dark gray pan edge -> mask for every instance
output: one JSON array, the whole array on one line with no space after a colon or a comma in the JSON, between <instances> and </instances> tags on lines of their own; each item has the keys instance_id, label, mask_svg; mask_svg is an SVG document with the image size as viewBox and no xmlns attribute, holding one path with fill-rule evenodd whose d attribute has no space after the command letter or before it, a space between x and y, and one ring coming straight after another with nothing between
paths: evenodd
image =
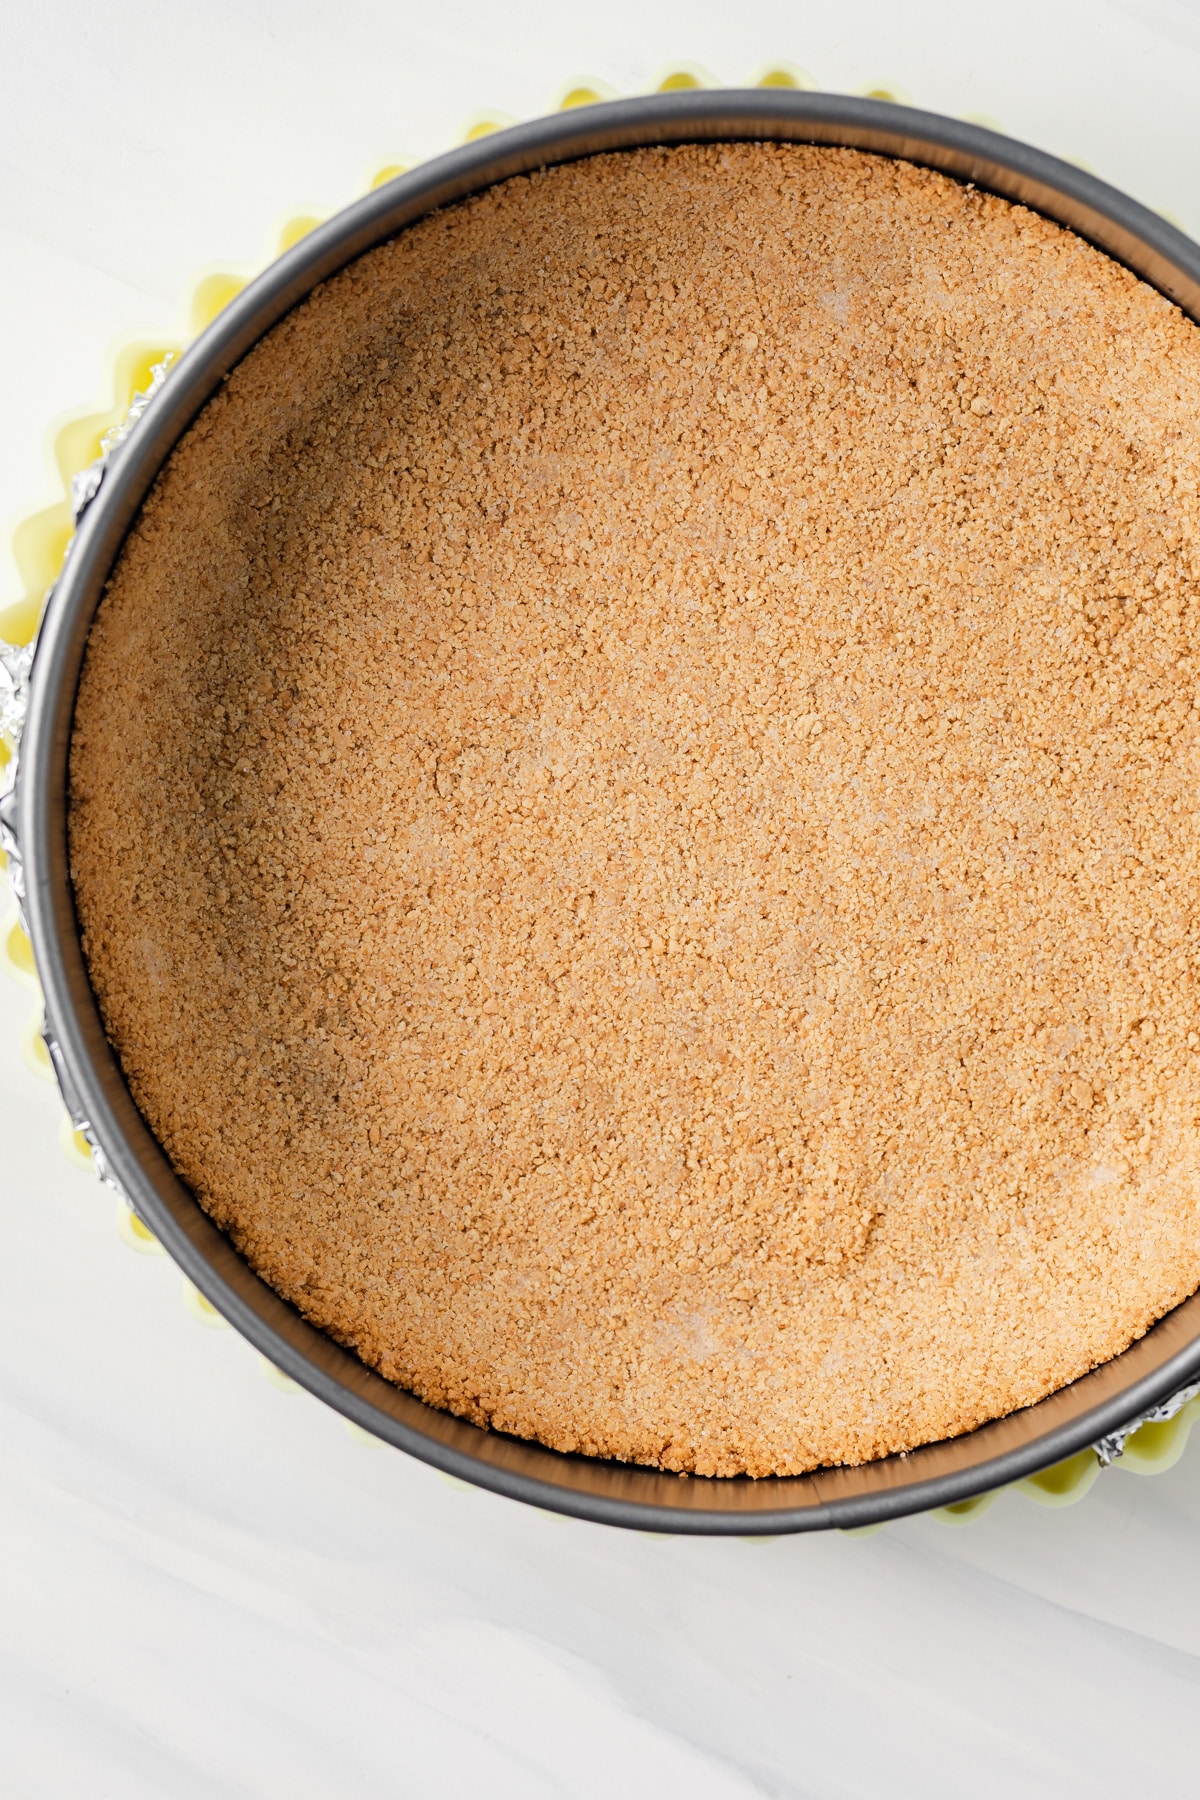
<instances>
[{"instance_id":1,"label":"dark gray pan edge","mask_svg":"<svg viewBox=\"0 0 1200 1800\"><path fill-rule=\"evenodd\" d=\"M61 1078L106 1151L114 1177L167 1250L230 1323L300 1384L367 1430L450 1474L540 1507L617 1525L662 1531L759 1535L836 1526L850 1528L962 1500L1059 1462L1159 1402L1200 1373L1200 1296L1187 1301L1121 1356L1036 1406L956 1439L861 1467L764 1481L679 1478L632 1466L560 1454L470 1426L397 1390L315 1328L254 1275L176 1177L133 1103L104 1034L82 960L66 858L66 759L78 675L91 618L127 528L175 442L241 355L319 282L428 212L518 173L600 151L674 142L760 138L848 145L918 162L1022 202L1078 231L1200 318L1200 247L1165 221L1084 171L979 127L880 102L777 90L671 93L581 109L501 132L428 163L369 195L312 233L239 295L182 359L112 463L87 513L41 630L19 773L18 826L25 863L29 921Z\"/></svg>"}]
</instances>

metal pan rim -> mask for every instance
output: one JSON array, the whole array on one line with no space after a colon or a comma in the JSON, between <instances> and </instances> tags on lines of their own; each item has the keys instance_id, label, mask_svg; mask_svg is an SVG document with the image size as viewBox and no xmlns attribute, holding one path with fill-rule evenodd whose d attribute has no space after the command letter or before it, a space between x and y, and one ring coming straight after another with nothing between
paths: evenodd
<instances>
[{"instance_id":1,"label":"metal pan rim","mask_svg":"<svg viewBox=\"0 0 1200 1800\"><path fill-rule=\"evenodd\" d=\"M1200 1294L1185 1301L1121 1355L1035 1405L962 1436L857 1467L823 1469L799 1477L684 1479L642 1467L560 1453L481 1429L429 1407L384 1380L306 1321L250 1270L176 1177L135 1107L103 1030L83 962L66 858L66 765L75 694L89 625L122 542L152 481L191 420L246 351L322 280L426 214L514 175L603 151L694 141L765 140L834 144L904 158L1021 202L1069 227L1126 265L1200 321L1200 247L1162 218L1083 170L981 127L881 101L776 89L662 93L582 108L498 132L401 175L314 230L234 299L184 356L113 459L83 519L40 631L18 774L15 824L24 870L27 915L47 1010L48 1039L68 1104L91 1127L112 1180L206 1298L272 1362L356 1424L445 1472L522 1502L600 1522L658 1532L755 1536L832 1527L853 1528L966 1499L1049 1468L1146 1411L1200 1375Z\"/></svg>"}]
</instances>

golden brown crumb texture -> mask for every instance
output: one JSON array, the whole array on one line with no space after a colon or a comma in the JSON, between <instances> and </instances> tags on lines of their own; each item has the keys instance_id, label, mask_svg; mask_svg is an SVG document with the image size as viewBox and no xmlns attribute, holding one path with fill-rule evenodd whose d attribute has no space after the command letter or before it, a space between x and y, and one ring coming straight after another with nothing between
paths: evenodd
<instances>
[{"instance_id":1,"label":"golden brown crumb texture","mask_svg":"<svg viewBox=\"0 0 1200 1800\"><path fill-rule=\"evenodd\" d=\"M549 1444L707 1474L791 1472L916 1446L1033 1401L1125 1347L1200 1282L1197 989L1200 948L1200 333L1172 305L1077 238L1027 211L908 165L826 148L715 145L601 157L510 183L413 228L331 280L245 359L177 448L126 545L89 643L73 741L71 849L87 956L105 1020L138 1102L183 1177L268 1282L386 1375L442 1407Z\"/></svg>"}]
</instances>

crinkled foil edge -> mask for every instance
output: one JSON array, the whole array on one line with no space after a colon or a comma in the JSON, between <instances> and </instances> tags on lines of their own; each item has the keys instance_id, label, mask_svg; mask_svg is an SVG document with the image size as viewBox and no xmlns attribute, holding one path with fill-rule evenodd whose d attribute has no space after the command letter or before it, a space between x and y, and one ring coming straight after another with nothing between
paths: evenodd
<instances>
[{"instance_id":1,"label":"crinkled foil edge","mask_svg":"<svg viewBox=\"0 0 1200 1800\"><path fill-rule=\"evenodd\" d=\"M0 729L9 740L12 752L5 773L7 784L0 796L0 845L7 858L9 879L22 929L26 928L24 871L17 831L17 797L21 737L28 709L37 640L37 632L28 645L17 647L0 644ZM125 418L103 438L99 457L87 468L72 478L69 501L76 528L100 489L112 461L167 378L172 358L153 366L149 388L135 395ZM88 1142L99 1179L133 1211L134 1203L113 1173L111 1165L69 1077L52 1021L45 1015L42 1032L58 1086L73 1126ZM1108 1467L1123 1455L1129 1439L1145 1424L1167 1422L1200 1393L1200 1380L1183 1387L1163 1402L1135 1416L1127 1424L1095 1441L1091 1447L1102 1467ZM73 537L64 556L64 569L69 561L74 542ZM47 595L45 605L53 604L54 586Z\"/></svg>"},{"instance_id":2,"label":"crinkled foil edge","mask_svg":"<svg viewBox=\"0 0 1200 1800\"><path fill-rule=\"evenodd\" d=\"M1135 1416L1129 1423L1096 1441L1091 1447L1094 1451L1101 1466L1106 1468L1122 1456L1129 1440L1143 1425L1167 1422L1174 1417L1193 1399L1200 1395L1200 1381L1195 1381L1178 1390L1162 1403Z\"/></svg>"}]
</instances>

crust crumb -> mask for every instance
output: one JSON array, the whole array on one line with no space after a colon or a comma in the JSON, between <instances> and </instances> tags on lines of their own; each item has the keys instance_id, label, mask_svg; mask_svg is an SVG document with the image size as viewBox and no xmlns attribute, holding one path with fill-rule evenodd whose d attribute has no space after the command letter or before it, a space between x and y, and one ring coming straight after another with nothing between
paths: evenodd
<instances>
[{"instance_id":1,"label":"crust crumb","mask_svg":"<svg viewBox=\"0 0 1200 1800\"><path fill-rule=\"evenodd\" d=\"M1200 947L1200 333L1174 306L1063 228L924 169L835 148L712 145L598 157L510 182L419 224L330 280L247 356L175 450L128 539L89 640L72 745L71 861L91 978L135 1098L181 1175L266 1280L369 1363L439 1407L557 1447L709 1475L790 1473L907 1450L1032 1402L1121 1350L1200 1283L1196 968Z\"/></svg>"}]
</instances>

